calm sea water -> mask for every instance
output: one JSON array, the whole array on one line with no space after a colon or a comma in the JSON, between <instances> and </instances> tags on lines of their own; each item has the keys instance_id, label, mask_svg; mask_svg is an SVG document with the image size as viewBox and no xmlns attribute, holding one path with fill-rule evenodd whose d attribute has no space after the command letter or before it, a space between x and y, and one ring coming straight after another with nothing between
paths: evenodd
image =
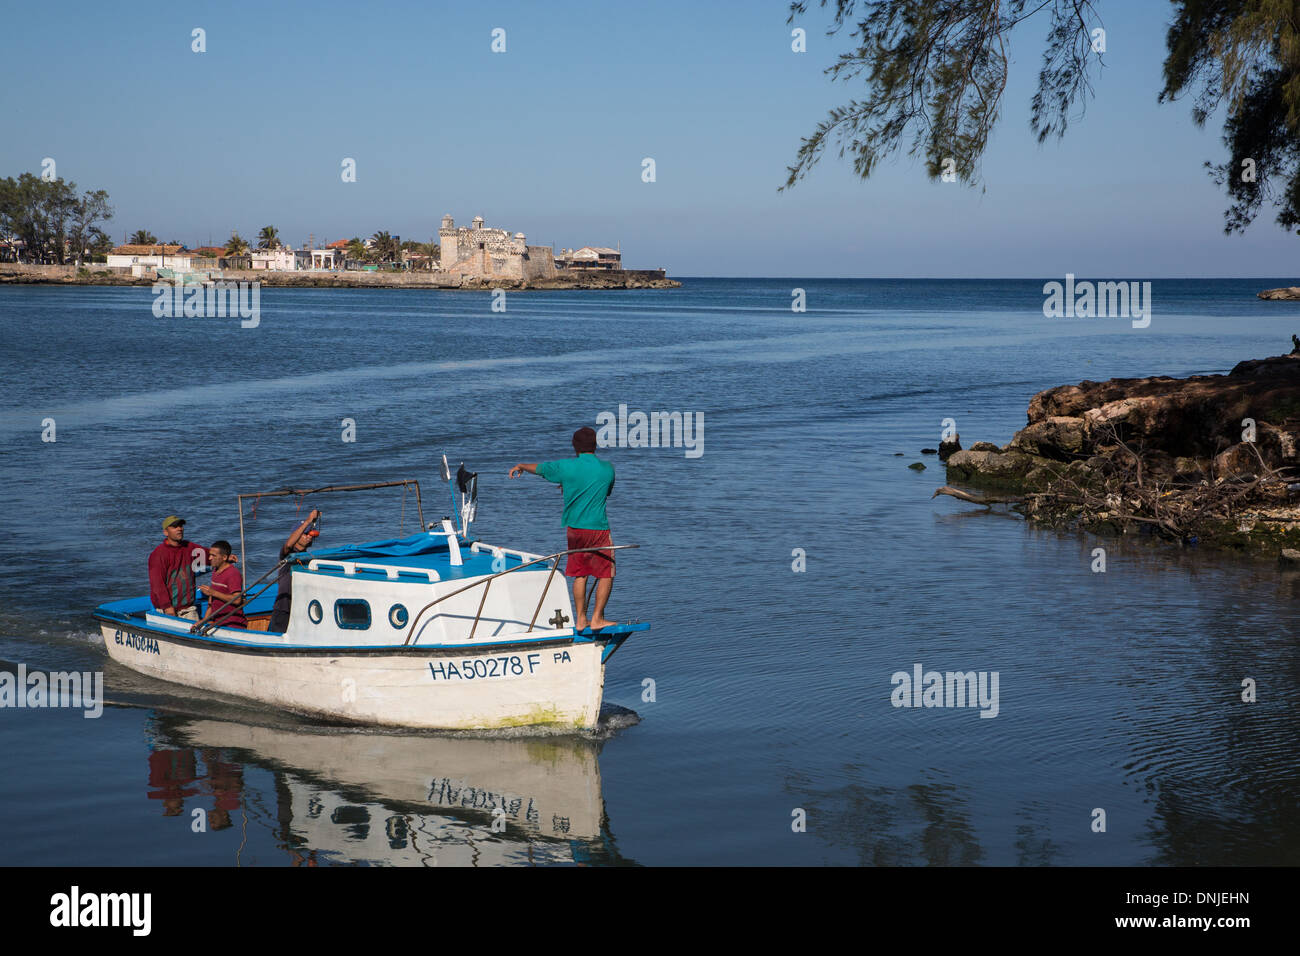
<instances>
[{"instance_id":1,"label":"calm sea water","mask_svg":"<svg viewBox=\"0 0 1300 956\"><path fill-rule=\"evenodd\" d=\"M1118 319L1044 319L1042 281L691 280L681 290L510 294L500 314L487 293L264 289L259 328L228 319L154 319L148 288L0 288L0 542L0 667L104 671L110 705L97 721L66 710L0 709L0 863L277 865L342 864L1296 864L1299 860L1300 583L1272 567L1126 540L1059 535L930 495L945 479L933 455L943 418L954 418L964 441L1009 439L1034 391L1087 378L1226 371L1239 360L1289 351L1300 304L1259 302L1254 292L1292 279L1156 281L1149 329ZM572 430L620 407L704 414L703 456L677 448L608 448L619 480L609 508L616 541L643 546L622 560L610 614L653 622L609 661L606 729L590 738L416 736L330 728L139 676L109 662L89 613L100 602L145 592L145 560L164 514L184 514L194 539L237 538L237 492L420 478L427 517L446 511L435 464L442 452L480 473L480 537L540 552L562 548L558 495L540 479L506 481L510 464L567 455ZM893 673L923 670L998 672L998 709L893 707ZM386 491L321 499L331 545L412 530L413 502ZM260 574L294 521L296 501L266 500L249 526L247 567ZM494 831L489 806L503 796L515 810L504 833ZM1107 573L1090 571L1095 546L1108 549ZM808 312L791 312L793 287L806 289ZM1240 699L1245 678L1258 686L1255 703ZM56 442L41 441L45 418L55 419Z\"/></svg>"}]
</instances>

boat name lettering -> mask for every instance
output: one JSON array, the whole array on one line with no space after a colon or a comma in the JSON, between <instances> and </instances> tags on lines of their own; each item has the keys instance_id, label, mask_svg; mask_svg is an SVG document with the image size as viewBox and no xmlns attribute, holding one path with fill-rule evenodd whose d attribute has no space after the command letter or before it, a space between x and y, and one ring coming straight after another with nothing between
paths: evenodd
<instances>
[{"instance_id":1,"label":"boat name lettering","mask_svg":"<svg viewBox=\"0 0 1300 956\"><path fill-rule=\"evenodd\" d=\"M524 821L535 824L540 822L540 813L536 807L534 798L528 798L526 810L522 798L466 785L463 781L443 777L432 780L427 798L428 802L446 806L487 810L501 809L508 817L518 820L522 810Z\"/></svg>"},{"instance_id":2,"label":"boat name lettering","mask_svg":"<svg viewBox=\"0 0 1300 956\"><path fill-rule=\"evenodd\" d=\"M160 650L157 642L154 638L129 631L115 630L114 635L115 644L130 647L135 650L160 655Z\"/></svg>"},{"instance_id":3,"label":"boat name lettering","mask_svg":"<svg viewBox=\"0 0 1300 956\"><path fill-rule=\"evenodd\" d=\"M554 652L554 663L560 663L571 662L570 654L566 651Z\"/></svg>"},{"instance_id":4,"label":"boat name lettering","mask_svg":"<svg viewBox=\"0 0 1300 956\"><path fill-rule=\"evenodd\" d=\"M540 655L534 653L528 655L526 660L518 655L507 655L499 657L463 659L459 662L449 660L442 662L429 662L429 667L434 680L464 680L502 678L523 675L525 662L528 667L528 673L532 674L540 662Z\"/></svg>"}]
</instances>

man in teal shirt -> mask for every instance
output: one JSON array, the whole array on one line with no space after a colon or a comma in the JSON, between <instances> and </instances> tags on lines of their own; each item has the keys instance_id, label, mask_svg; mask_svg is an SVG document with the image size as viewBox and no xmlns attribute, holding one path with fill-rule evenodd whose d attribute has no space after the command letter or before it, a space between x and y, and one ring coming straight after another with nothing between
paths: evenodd
<instances>
[{"instance_id":1,"label":"man in teal shirt","mask_svg":"<svg viewBox=\"0 0 1300 956\"><path fill-rule=\"evenodd\" d=\"M526 471L561 485L564 499L563 520L567 529L568 549L599 548L612 544L605 504L615 485L614 465L595 456L597 437L594 428L584 427L574 433L572 441L576 457L546 462L517 464L508 472L511 479ZM571 578L577 630L597 629L614 624L603 616L611 592L615 568L612 551L596 550L567 555L564 575ZM596 577L595 601L590 623L586 614L587 576Z\"/></svg>"}]
</instances>

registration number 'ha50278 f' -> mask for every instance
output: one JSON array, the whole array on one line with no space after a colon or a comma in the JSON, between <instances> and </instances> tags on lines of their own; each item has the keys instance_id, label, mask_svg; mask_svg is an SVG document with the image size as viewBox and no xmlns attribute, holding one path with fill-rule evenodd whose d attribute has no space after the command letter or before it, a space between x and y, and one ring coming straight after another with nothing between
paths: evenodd
<instances>
[{"instance_id":1,"label":"registration number 'ha50278 f'","mask_svg":"<svg viewBox=\"0 0 1300 956\"><path fill-rule=\"evenodd\" d=\"M535 652L524 655L503 655L494 657L468 658L457 660L448 659L428 664L433 680L486 680L519 677L534 673L541 665L543 655ZM567 662L569 658L568 652L555 655Z\"/></svg>"}]
</instances>

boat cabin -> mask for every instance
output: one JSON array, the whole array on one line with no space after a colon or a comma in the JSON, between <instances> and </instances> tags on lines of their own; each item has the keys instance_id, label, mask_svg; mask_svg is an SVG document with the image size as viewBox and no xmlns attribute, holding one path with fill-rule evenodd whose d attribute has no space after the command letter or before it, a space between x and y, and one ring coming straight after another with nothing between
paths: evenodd
<instances>
[{"instance_id":1,"label":"boat cabin","mask_svg":"<svg viewBox=\"0 0 1300 956\"><path fill-rule=\"evenodd\" d=\"M256 595L244 608L248 628L218 627L210 631L211 638L251 642L258 645L327 646L440 646L492 643L527 636L554 637L557 631L572 633L572 606L566 579L539 555L464 540L453 531L433 530L399 538L295 554L292 566L293 595L289 624L284 634L268 630L277 585L248 589ZM104 609L156 624L175 626L177 620L154 610L148 596L107 604ZM200 594L199 615L206 615L210 602Z\"/></svg>"}]
</instances>

